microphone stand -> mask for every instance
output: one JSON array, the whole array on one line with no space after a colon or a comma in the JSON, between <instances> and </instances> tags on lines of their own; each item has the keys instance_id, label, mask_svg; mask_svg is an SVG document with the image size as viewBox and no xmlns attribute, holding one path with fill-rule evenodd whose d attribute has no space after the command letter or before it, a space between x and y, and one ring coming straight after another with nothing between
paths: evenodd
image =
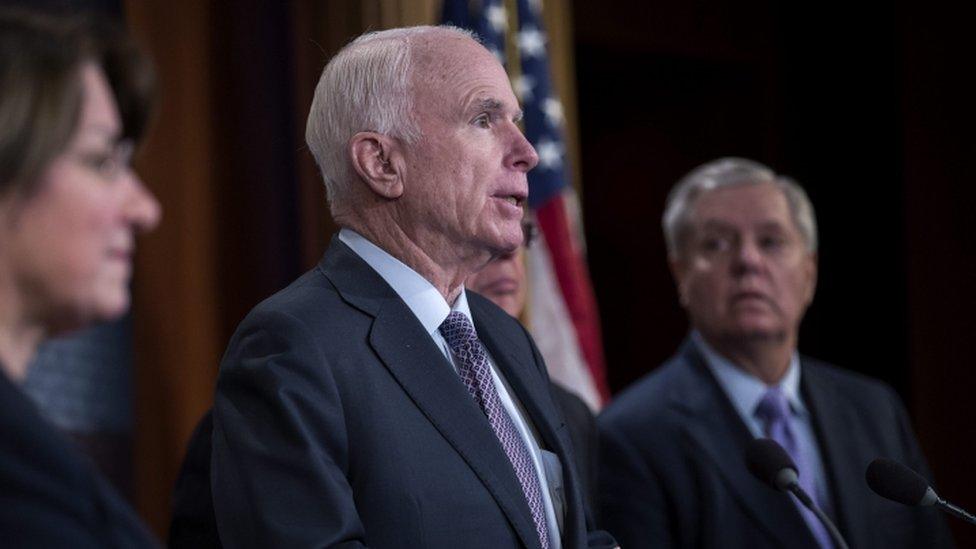
<instances>
[{"instance_id":1,"label":"microphone stand","mask_svg":"<svg viewBox=\"0 0 976 549\"><path fill-rule=\"evenodd\" d=\"M816 515L821 522L826 528L834 543L836 549L849 549L847 544L833 523L825 513L815 505L807 493L796 483L792 483L787 489L799 499L802 504ZM976 517L969 516L976 521ZM959 509L960 512L964 513L966 512Z\"/></svg>"},{"instance_id":2,"label":"microphone stand","mask_svg":"<svg viewBox=\"0 0 976 549\"><path fill-rule=\"evenodd\" d=\"M963 509L955 505L940 497L936 496L935 505L946 512L972 524L976 524L976 517Z\"/></svg>"}]
</instances>

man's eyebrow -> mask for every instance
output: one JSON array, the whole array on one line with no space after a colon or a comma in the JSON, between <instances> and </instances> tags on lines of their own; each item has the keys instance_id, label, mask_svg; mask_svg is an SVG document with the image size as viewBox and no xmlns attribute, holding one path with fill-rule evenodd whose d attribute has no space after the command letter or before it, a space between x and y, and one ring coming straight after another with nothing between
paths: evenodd
<instances>
[{"instance_id":1,"label":"man's eyebrow","mask_svg":"<svg viewBox=\"0 0 976 549\"><path fill-rule=\"evenodd\" d=\"M501 101L492 97L487 97L480 99L476 99L468 105L467 112L480 114L485 112L491 115L493 118L505 108Z\"/></svg>"},{"instance_id":2,"label":"man's eyebrow","mask_svg":"<svg viewBox=\"0 0 976 549\"><path fill-rule=\"evenodd\" d=\"M479 112L484 112L486 111L494 114L504 112L505 106L503 102L494 98L485 98L474 102L473 109ZM524 114L521 109L517 109L513 117L516 122L521 121Z\"/></svg>"},{"instance_id":3,"label":"man's eyebrow","mask_svg":"<svg viewBox=\"0 0 976 549\"><path fill-rule=\"evenodd\" d=\"M502 110L503 106L502 102L497 99L491 98L486 98L475 102L475 108L481 111L498 111Z\"/></svg>"}]
</instances>

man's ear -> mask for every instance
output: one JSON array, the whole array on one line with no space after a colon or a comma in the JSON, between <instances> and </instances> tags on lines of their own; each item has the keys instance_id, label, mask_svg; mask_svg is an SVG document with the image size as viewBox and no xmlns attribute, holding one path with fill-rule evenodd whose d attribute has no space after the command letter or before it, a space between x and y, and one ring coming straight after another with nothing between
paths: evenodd
<instances>
[{"instance_id":1,"label":"man's ear","mask_svg":"<svg viewBox=\"0 0 976 549\"><path fill-rule=\"evenodd\" d=\"M668 253L668 265L674 280L680 303L684 308L687 302L685 294L685 289L683 283L688 266L685 260L676 254Z\"/></svg>"},{"instance_id":2,"label":"man's ear","mask_svg":"<svg viewBox=\"0 0 976 549\"><path fill-rule=\"evenodd\" d=\"M818 254L815 252L810 252L805 259L805 275L807 279L807 283L805 299L805 303L808 307L813 300L815 294L818 276Z\"/></svg>"},{"instance_id":3,"label":"man's ear","mask_svg":"<svg viewBox=\"0 0 976 549\"><path fill-rule=\"evenodd\" d=\"M396 163L391 160L399 151L397 141L389 136L374 132L358 132L349 140L349 153L354 170L373 192L387 199L394 199L400 197L403 192L403 183L400 175L395 168Z\"/></svg>"}]
</instances>

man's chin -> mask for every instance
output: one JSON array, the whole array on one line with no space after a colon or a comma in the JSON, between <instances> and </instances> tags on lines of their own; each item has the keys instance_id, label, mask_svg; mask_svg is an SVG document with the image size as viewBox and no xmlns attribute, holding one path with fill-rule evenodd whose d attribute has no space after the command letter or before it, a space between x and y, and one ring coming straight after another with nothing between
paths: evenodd
<instances>
[{"instance_id":1,"label":"man's chin","mask_svg":"<svg viewBox=\"0 0 976 549\"><path fill-rule=\"evenodd\" d=\"M761 308L741 311L738 311L729 318L729 331L745 335L749 334L757 336L765 334L770 335L775 335L781 333L785 330L782 320L779 315L768 308Z\"/></svg>"},{"instance_id":2,"label":"man's chin","mask_svg":"<svg viewBox=\"0 0 976 549\"><path fill-rule=\"evenodd\" d=\"M773 322L767 318L751 319L747 322L740 318L738 322L730 323L723 325L713 325L709 328L704 327L699 329L706 337L709 332L714 335L714 339L722 341L726 344L736 345L746 343L776 342L785 340L788 334L787 330L778 322Z\"/></svg>"},{"instance_id":3,"label":"man's chin","mask_svg":"<svg viewBox=\"0 0 976 549\"><path fill-rule=\"evenodd\" d=\"M731 337L745 342L754 343L781 343L787 339L787 331L781 328L751 326L746 327L740 327L732 332Z\"/></svg>"},{"instance_id":4,"label":"man's chin","mask_svg":"<svg viewBox=\"0 0 976 549\"><path fill-rule=\"evenodd\" d=\"M493 250L492 257L495 258L510 254L516 252L523 242L520 230L518 236L504 235L500 236L492 246Z\"/></svg>"}]
</instances>

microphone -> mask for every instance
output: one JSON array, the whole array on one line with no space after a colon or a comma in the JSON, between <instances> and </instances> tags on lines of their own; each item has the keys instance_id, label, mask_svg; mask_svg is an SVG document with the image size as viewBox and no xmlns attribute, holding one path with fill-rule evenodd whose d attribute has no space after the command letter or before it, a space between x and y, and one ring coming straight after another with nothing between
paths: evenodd
<instances>
[{"instance_id":1,"label":"microphone","mask_svg":"<svg viewBox=\"0 0 976 549\"><path fill-rule=\"evenodd\" d=\"M760 438L752 440L746 449L746 463L749 471L757 478L775 490L786 493L792 493L806 507L815 514L827 530L837 549L848 549L848 545L830 519L815 505L810 497L799 484L798 471L794 461L784 449L773 439Z\"/></svg>"},{"instance_id":2,"label":"microphone","mask_svg":"<svg viewBox=\"0 0 976 549\"><path fill-rule=\"evenodd\" d=\"M972 524L976 524L976 517L959 507L940 498L925 478L901 463L885 458L878 458L871 462L866 470L865 477L868 485L876 494L887 499L909 506L935 506L946 512L964 520Z\"/></svg>"}]
</instances>

